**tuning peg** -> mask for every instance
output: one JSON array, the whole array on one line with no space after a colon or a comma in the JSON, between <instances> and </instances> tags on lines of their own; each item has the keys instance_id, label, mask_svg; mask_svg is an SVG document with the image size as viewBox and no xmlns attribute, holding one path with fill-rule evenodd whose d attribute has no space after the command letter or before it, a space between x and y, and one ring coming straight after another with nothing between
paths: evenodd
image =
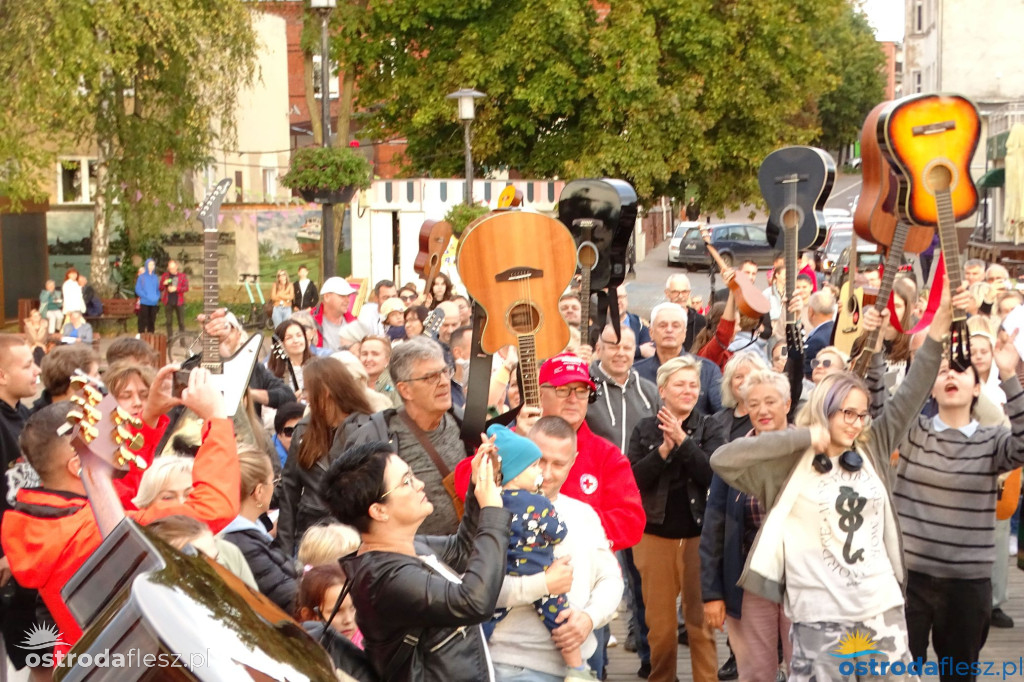
<instances>
[{"instance_id":1,"label":"tuning peg","mask_svg":"<svg viewBox=\"0 0 1024 682\"><path fill-rule=\"evenodd\" d=\"M86 405L87 401L84 396L75 394L70 396L69 400L75 404L81 406Z\"/></svg>"},{"instance_id":2,"label":"tuning peg","mask_svg":"<svg viewBox=\"0 0 1024 682\"><path fill-rule=\"evenodd\" d=\"M111 419L114 423L114 424L119 426L124 423L129 422L131 418L130 414L125 410L119 406L111 413Z\"/></svg>"},{"instance_id":3,"label":"tuning peg","mask_svg":"<svg viewBox=\"0 0 1024 682\"><path fill-rule=\"evenodd\" d=\"M143 421L138 417L131 417L130 424L135 428L141 428L143 425Z\"/></svg>"},{"instance_id":4,"label":"tuning peg","mask_svg":"<svg viewBox=\"0 0 1024 682\"><path fill-rule=\"evenodd\" d=\"M71 410L68 414L66 418L69 423L76 424L80 422L84 417L83 412L76 410Z\"/></svg>"},{"instance_id":5,"label":"tuning peg","mask_svg":"<svg viewBox=\"0 0 1024 682\"><path fill-rule=\"evenodd\" d=\"M98 429L94 426L90 424L83 424L80 433L81 437L86 443L90 443L97 438L99 435Z\"/></svg>"},{"instance_id":6,"label":"tuning peg","mask_svg":"<svg viewBox=\"0 0 1024 682\"><path fill-rule=\"evenodd\" d=\"M145 442L141 434L134 434L123 424L116 428L114 435L115 441L120 445L124 445L131 450L139 450Z\"/></svg>"},{"instance_id":7,"label":"tuning peg","mask_svg":"<svg viewBox=\"0 0 1024 682\"><path fill-rule=\"evenodd\" d=\"M89 404L96 405L103 400L102 393L92 385L86 385L84 388L85 397Z\"/></svg>"},{"instance_id":8,"label":"tuning peg","mask_svg":"<svg viewBox=\"0 0 1024 682\"><path fill-rule=\"evenodd\" d=\"M71 376L70 381L71 385L74 390L78 390L89 383L89 377L81 373L77 373Z\"/></svg>"},{"instance_id":9,"label":"tuning peg","mask_svg":"<svg viewBox=\"0 0 1024 682\"><path fill-rule=\"evenodd\" d=\"M84 414L84 417L89 423L94 424L98 423L102 418L102 412L91 404L85 404L81 406Z\"/></svg>"}]
</instances>

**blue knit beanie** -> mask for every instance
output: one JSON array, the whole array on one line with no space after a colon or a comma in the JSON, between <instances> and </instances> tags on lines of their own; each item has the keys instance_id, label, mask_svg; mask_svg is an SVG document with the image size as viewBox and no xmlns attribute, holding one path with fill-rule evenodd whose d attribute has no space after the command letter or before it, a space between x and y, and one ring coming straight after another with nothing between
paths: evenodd
<instances>
[{"instance_id":1,"label":"blue knit beanie","mask_svg":"<svg viewBox=\"0 0 1024 682\"><path fill-rule=\"evenodd\" d=\"M502 425L493 425L487 429L488 436L495 436L495 442L501 462L502 481L508 483L525 470L532 464L540 459L542 454L539 448L533 441L514 432Z\"/></svg>"}]
</instances>

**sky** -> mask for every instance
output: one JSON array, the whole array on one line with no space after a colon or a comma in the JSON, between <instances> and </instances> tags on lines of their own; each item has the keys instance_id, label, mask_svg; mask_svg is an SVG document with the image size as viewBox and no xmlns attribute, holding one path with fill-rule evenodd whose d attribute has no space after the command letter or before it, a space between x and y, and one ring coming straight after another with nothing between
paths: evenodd
<instances>
[{"instance_id":1,"label":"sky","mask_svg":"<svg viewBox=\"0 0 1024 682\"><path fill-rule=\"evenodd\" d=\"M902 41L904 36L905 7L903 0L862 0L862 5L875 31L876 39L880 41Z\"/></svg>"}]
</instances>

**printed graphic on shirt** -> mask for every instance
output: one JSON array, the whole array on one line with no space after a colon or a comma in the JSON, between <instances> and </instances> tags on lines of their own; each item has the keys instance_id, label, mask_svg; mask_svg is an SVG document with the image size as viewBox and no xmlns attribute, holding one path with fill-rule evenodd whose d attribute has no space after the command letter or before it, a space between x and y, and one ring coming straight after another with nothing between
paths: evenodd
<instances>
[{"instance_id":1,"label":"printed graphic on shirt","mask_svg":"<svg viewBox=\"0 0 1024 682\"><path fill-rule=\"evenodd\" d=\"M580 487L583 493L589 495L595 493L598 487L598 481L594 475L587 473L580 476Z\"/></svg>"},{"instance_id":2,"label":"printed graphic on shirt","mask_svg":"<svg viewBox=\"0 0 1024 682\"><path fill-rule=\"evenodd\" d=\"M850 472L836 466L832 471L819 477L812 493L819 511L820 527L819 531L825 565L840 581L851 587L858 586L865 577L877 575L885 570L883 535L884 507L884 490L880 482L865 470Z\"/></svg>"}]
</instances>

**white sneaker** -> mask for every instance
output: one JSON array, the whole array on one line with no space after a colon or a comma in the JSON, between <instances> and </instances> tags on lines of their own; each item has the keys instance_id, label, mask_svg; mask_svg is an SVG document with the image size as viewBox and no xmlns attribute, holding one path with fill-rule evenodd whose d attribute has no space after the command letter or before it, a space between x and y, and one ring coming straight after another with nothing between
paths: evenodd
<instances>
[{"instance_id":1,"label":"white sneaker","mask_svg":"<svg viewBox=\"0 0 1024 682\"><path fill-rule=\"evenodd\" d=\"M616 647L618 645L618 641L616 637L614 635L610 635L609 638L607 645L608 648Z\"/></svg>"}]
</instances>

